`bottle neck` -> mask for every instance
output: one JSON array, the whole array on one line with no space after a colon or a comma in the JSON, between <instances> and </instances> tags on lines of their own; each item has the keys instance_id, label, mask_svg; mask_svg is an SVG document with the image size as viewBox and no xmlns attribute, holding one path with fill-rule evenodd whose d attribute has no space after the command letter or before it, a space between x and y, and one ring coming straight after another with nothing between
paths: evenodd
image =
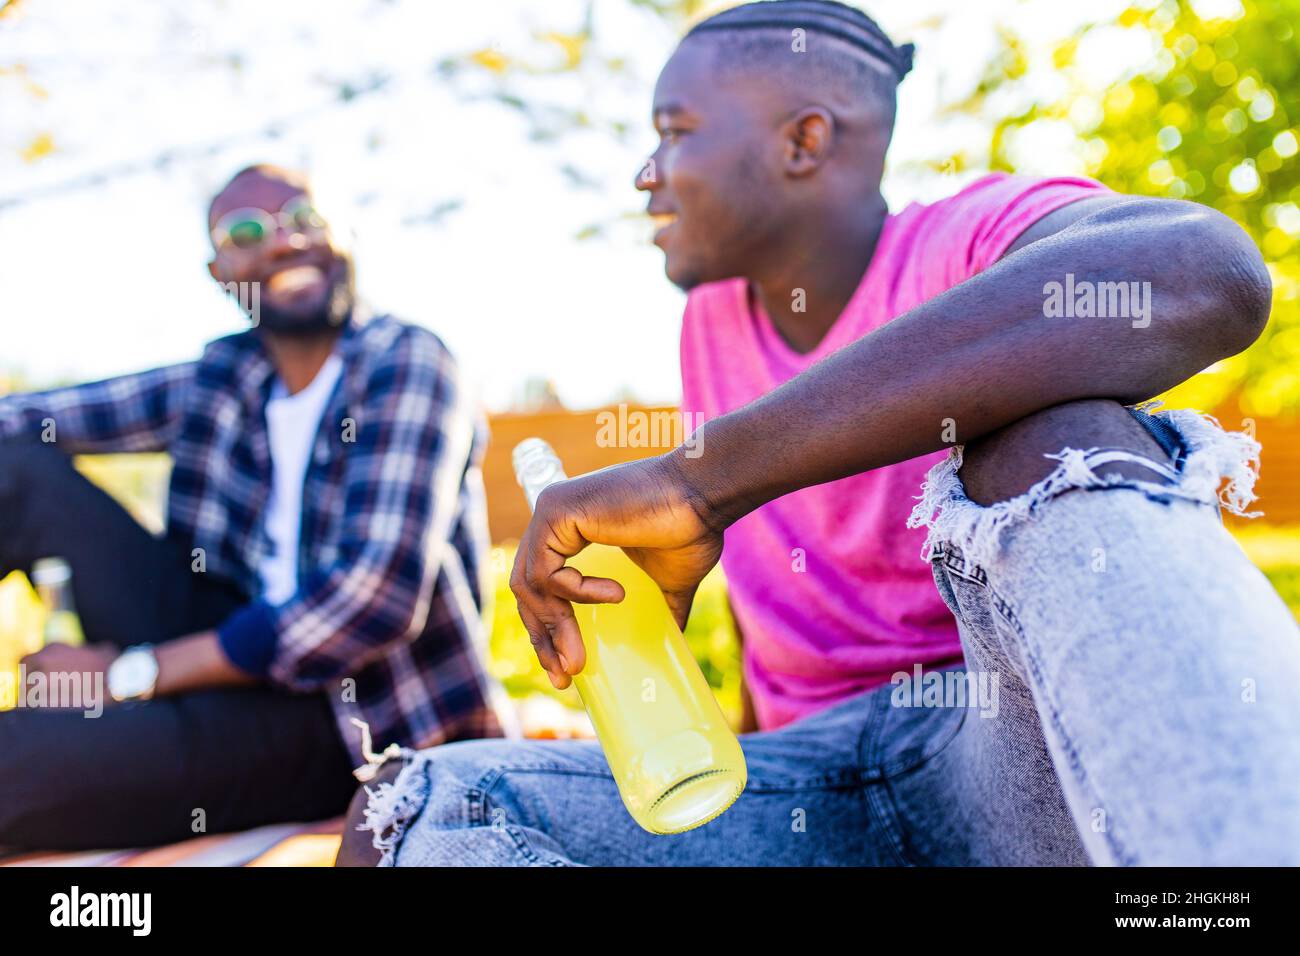
<instances>
[{"instance_id":1,"label":"bottle neck","mask_svg":"<svg viewBox=\"0 0 1300 956\"><path fill-rule=\"evenodd\" d=\"M48 612L75 611L71 588L67 583L62 583L55 584L37 585L38 595Z\"/></svg>"},{"instance_id":2,"label":"bottle neck","mask_svg":"<svg viewBox=\"0 0 1300 956\"><path fill-rule=\"evenodd\" d=\"M560 460L550 445L540 439L532 438L522 442L514 449L513 460L517 480L525 493L531 511L535 510L536 502L543 490L550 485L567 478Z\"/></svg>"}]
</instances>

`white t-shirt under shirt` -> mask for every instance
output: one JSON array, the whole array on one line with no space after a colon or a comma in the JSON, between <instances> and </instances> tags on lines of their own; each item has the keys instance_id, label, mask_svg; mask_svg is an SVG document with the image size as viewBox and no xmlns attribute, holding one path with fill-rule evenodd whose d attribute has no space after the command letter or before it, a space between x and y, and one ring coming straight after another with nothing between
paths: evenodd
<instances>
[{"instance_id":1,"label":"white t-shirt under shirt","mask_svg":"<svg viewBox=\"0 0 1300 956\"><path fill-rule=\"evenodd\" d=\"M328 402L342 373L342 362L338 354L332 354L310 384L298 393L290 395L284 383L277 377L265 410L272 467L272 485L265 512L264 525L273 546L271 553L262 561L259 569L264 599L273 605L283 604L297 592L297 568L304 484L313 446Z\"/></svg>"}]
</instances>

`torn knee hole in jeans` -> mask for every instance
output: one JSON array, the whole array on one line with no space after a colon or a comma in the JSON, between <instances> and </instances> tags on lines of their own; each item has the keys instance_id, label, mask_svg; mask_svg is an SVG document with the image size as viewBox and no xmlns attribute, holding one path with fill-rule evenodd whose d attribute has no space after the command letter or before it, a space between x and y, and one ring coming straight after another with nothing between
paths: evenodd
<instances>
[{"instance_id":1,"label":"torn knee hole in jeans","mask_svg":"<svg viewBox=\"0 0 1300 956\"><path fill-rule=\"evenodd\" d=\"M426 781L413 750L393 744L377 755L372 749L369 728L366 722L353 718L352 722L362 730L361 752L366 762L352 772L362 784L368 799L363 821L356 830L372 832L372 846L380 852L379 866L393 866L395 850L403 837L408 824L422 809L427 795L424 789ZM372 781L391 761L404 761L403 765L393 782L382 781L375 789L363 785Z\"/></svg>"},{"instance_id":2,"label":"torn knee hole in jeans","mask_svg":"<svg viewBox=\"0 0 1300 956\"><path fill-rule=\"evenodd\" d=\"M409 824L422 810L427 799L427 778L419 761L408 759L393 782L381 782L376 788L364 787L368 800L364 813L364 822L358 825L357 830L372 832L372 846L380 852L379 866L393 866L395 853Z\"/></svg>"},{"instance_id":3,"label":"torn knee hole in jeans","mask_svg":"<svg viewBox=\"0 0 1300 956\"><path fill-rule=\"evenodd\" d=\"M1191 410L1176 410L1159 414L1178 431L1187 450L1181 472L1136 454L1114 450L1070 448L1045 456L1060 463L1050 474L1019 496L984 507L968 498L958 474L962 461L963 446L955 445L948 458L931 468L922 487L922 493L907 522L908 528L928 528L921 558L929 561L939 544L953 543L975 564L987 563L996 556L1005 529L1030 519L1048 501L1068 491L1124 487L1140 490L1156 501L1180 499L1218 506L1243 517L1256 517L1260 513L1243 510L1255 499L1254 486L1258 473L1259 443L1245 433L1225 431L1214 419ZM1167 480L1168 484L1097 472L1105 465L1119 461L1138 463Z\"/></svg>"}]
</instances>

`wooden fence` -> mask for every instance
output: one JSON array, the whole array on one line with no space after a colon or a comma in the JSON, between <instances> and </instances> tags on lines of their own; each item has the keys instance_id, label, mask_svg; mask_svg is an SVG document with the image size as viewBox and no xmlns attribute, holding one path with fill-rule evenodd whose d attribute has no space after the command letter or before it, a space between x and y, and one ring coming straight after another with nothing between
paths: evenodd
<instances>
[{"instance_id":1,"label":"wooden fence","mask_svg":"<svg viewBox=\"0 0 1300 956\"><path fill-rule=\"evenodd\" d=\"M662 422L677 411L671 406L622 405L584 411L561 410L532 413L502 413L490 417L491 436L484 467L492 540L498 542L519 538L529 518L528 505L514 478L510 452L519 441L531 436L543 437L555 448L570 475L577 475L622 462L647 457L670 449L677 442L665 440L664 429L651 427L646 431L647 444L608 442L609 424L631 421ZM1271 524L1300 524L1300 416L1253 419L1255 434L1263 447L1260 479L1257 488L1260 499L1251 509L1264 512L1263 520ZM1226 429L1239 430L1252 427L1234 403L1216 410L1216 416ZM636 439L641 436L629 430L628 437Z\"/></svg>"},{"instance_id":2,"label":"wooden fence","mask_svg":"<svg viewBox=\"0 0 1300 956\"><path fill-rule=\"evenodd\" d=\"M529 519L529 505L515 479L511 459L512 449L525 438L540 437L550 443L562 461L568 474L575 476L612 465L656 455L671 449L682 440L666 424L677 418L675 406L622 405L584 411L557 410L532 413L501 413L490 417L491 434L484 465L491 536L494 543L515 539L521 535ZM647 423L645 430L619 428L620 423Z\"/></svg>"},{"instance_id":3,"label":"wooden fence","mask_svg":"<svg viewBox=\"0 0 1300 956\"><path fill-rule=\"evenodd\" d=\"M1271 524L1300 524L1300 414L1275 417L1252 417L1243 415L1236 403L1232 402L1215 410L1215 416L1226 429L1233 431L1252 431L1261 445L1260 477L1255 489L1260 499L1251 506L1251 510L1264 512L1261 520ZM1245 520L1229 517L1229 524Z\"/></svg>"}]
</instances>

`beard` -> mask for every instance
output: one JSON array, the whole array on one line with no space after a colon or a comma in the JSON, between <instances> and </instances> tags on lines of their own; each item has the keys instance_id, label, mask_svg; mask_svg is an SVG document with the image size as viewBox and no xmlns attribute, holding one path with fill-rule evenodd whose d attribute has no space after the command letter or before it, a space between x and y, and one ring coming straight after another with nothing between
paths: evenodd
<instances>
[{"instance_id":1,"label":"beard","mask_svg":"<svg viewBox=\"0 0 1300 956\"><path fill-rule=\"evenodd\" d=\"M314 307L300 307L288 308L279 306L268 297L262 297L255 312L249 312L255 327L279 336L308 338L341 328L351 315L355 302L355 292L351 260L340 257L330 271L330 283L321 303Z\"/></svg>"}]
</instances>

